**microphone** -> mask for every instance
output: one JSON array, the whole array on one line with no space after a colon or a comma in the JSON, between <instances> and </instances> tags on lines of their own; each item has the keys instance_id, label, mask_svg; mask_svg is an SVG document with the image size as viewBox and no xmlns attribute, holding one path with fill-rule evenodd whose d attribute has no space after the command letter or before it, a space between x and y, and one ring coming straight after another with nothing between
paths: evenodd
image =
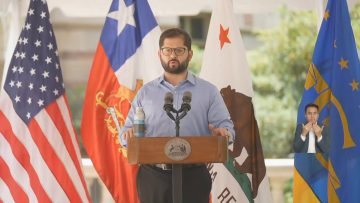
<instances>
[{"instance_id":1,"label":"microphone","mask_svg":"<svg viewBox=\"0 0 360 203\"><path fill-rule=\"evenodd\" d=\"M181 110L179 111L183 112L187 112L191 109L191 105L190 105L192 98L192 93L189 91L185 91L187 92L184 92L182 100L183 100L183 102L181 106Z\"/></svg>"},{"instance_id":2,"label":"microphone","mask_svg":"<svg viewBox=\"0 0 360 203\"><path fill-rule=\"evenodd\" d=\"M163 108L167 113L171 113L169 112L174 110L173 107L173 94L171 92L167 92L165 95L164 100L164 104Z\"/></svg>"}]
</instances>

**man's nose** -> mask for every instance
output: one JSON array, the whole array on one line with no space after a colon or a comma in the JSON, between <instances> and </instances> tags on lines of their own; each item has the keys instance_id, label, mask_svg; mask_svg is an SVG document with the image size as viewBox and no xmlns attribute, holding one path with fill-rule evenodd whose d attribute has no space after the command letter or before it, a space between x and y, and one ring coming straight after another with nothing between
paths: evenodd
<instances>
[{"instance_id":1,"label":"man's nose","mask_svg":"<svg viewBox=\"0 0 360 203\"><path fill-rule=\"evenodd\" d=\"M171 58L177 58L177 55L176 55L174 50L173 49L170 55Z\"/></svg>"}]
</instances>

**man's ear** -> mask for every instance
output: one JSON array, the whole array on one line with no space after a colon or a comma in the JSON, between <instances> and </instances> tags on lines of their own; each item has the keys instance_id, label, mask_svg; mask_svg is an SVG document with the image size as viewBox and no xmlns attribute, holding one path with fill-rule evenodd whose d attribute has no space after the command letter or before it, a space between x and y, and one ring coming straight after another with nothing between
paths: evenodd
<instances>
[{"instance_id":1,"label":"man's ear","mask_svg":"<svg viewBox=\"0 0 360 203\"><path fill-rule=\"evenodd\" d=\"M188 55L189 62L192 58L193 54L193 50L189 50Z\"/></svg>"}]
</instances>

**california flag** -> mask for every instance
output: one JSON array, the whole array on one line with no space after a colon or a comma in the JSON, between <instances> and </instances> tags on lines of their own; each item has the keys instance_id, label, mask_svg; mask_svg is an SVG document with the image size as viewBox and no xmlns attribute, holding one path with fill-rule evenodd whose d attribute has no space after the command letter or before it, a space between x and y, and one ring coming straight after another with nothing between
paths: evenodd
<instances>
[{"instance_id":1,"label":"california flag","mask_svg":"<svg viewBox=\"0 0 360 203\"><path fill-rule=\"evenodd\" d=\"M231 118L234 123L236 135L234 143L229 146L229 160L223 164L210 164L209 169L213 180L212 195L212 202L272 202L272 198L266 171L257 122L255 118L252 102L253 90L250 70L247 61L239 27L235 21L235 16L233 10L233 5L231 0L217 0L214 7L212 14L205 48L203 66L201 70L200 76L216 85L219 89L230 113Z\"/></svg>"}]
</instances>

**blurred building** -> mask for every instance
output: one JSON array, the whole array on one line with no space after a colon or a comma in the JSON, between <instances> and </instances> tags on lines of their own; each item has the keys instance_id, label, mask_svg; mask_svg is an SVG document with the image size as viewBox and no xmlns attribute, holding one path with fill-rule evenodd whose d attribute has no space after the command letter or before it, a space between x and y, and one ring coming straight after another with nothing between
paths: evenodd
<instances>
[{"instance_id":1,"label":"blurred building","mask_svg":"<svg viewBox=\"0 0 360 203\"><path fill-rule=\"evenodd\" d=\"M111 0L47 0L60 55L60 59L64 76L65 84L86 83L91 65L93 55L95 51L106 14L111 3ZM248 51L258 46L258 42L253 36L251 31L260 28L269 28L275 25L279 22L279 7L284 6L294 10L316 10L321 17L324 4L324 0L234 0L234 9L242 33L245 46ZM201 47L204 46L211 14L212 7L214 0L169 0L165 1L159 0L148 0L161 28L178 27L182 27L191 33L195 43ZM0 81L2 77L6 55L11 55L20 30L25 18L29 0L0 0ZM360 0L348 0L350 7Z\"/></svg>"}]
</instances>

